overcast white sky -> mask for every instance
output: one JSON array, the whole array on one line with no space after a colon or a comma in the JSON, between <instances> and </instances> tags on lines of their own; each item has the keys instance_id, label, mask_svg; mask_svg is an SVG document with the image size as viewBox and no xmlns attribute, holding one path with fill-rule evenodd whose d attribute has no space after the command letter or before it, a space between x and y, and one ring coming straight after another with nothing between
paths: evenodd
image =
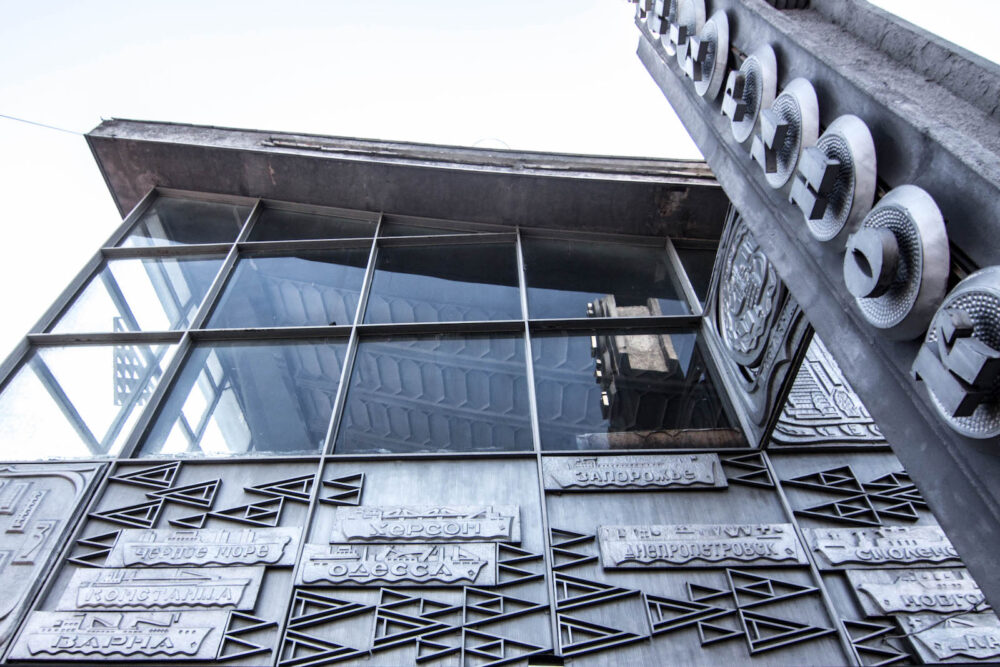
<instances>
[{"instance_id":1,"label":"overcast white sky","mask_svg":"<svg viewBox=\"0 0 1000 667\"><path fill-rule=\"evenodd\" d=\"M465 145L499 139L514 149L692 158L701 157L635 54L637 39L632 6L621 0L329 0L308 3L240 2L0 2L0 112L84 133L108 116ZM7 354L120 221L83 137L0 119L0 226L0 359ZM999 63L1000 0L949 0L944 10L940 0L879 0L877 4Z\"/></svg>"}]
</instances>

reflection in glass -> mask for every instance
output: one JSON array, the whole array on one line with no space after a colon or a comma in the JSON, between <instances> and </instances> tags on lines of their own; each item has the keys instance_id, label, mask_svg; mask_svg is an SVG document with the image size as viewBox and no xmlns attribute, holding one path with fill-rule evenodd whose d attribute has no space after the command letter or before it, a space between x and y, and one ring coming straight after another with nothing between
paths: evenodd
<instances>
[{"instance_id":1,"label":"reflection in glass","mask_svg":"<svg viewBox=\"0 0 1000 667\"><path fill-rule=\"evenodd\" d=\"M702 303L706 302L711 277L717 251L716 249L691 248L676 247L676 249L692 286Z\"/></svg>"},{"instance_id":2,"label":"reflection in glass","mask_svg":"<svg viewBox=\"0 0 1000 667\"><path fill-rule=\"evenodd\" d=\"M353 323L369 254L369 249L351 249L306 252L285 256L253 256L241 258L208 323L213 328L349 325Z\"/></svg>"},{"instance_id":3,"label":"reflection in glass","mask_svg":"<svg viewBox=\"0 0 1000 667\"><path fill-rule=\"evenodd\" d=\"M720 399L707 372L693 333L635 334L602 332L595 335L545 335L532 337L533 360L542 448L550 450L657 448L664 447L745 446L740 433L732 429Z\"/></svg>"},{"instance_id":4,"label":"reflection in glass","mask_svg":"<svg viewBox=\"0 0 1000 667\"><path fill-rule=\"evenodd\" d=\"M530 451L533 447L530 427L523 337L436 336L434 337L362 340L357 352L335 449L336 454L356 453L504 451Z\"/></svg>"},{"instance_id":5,"label":"reflection in glass","mask_svg":"<svg viewBox=\"0 0 1000 667\"><path fill-rule=\"evenodd\" d=\"M218 257L199 258L154 258L109 260L76 297L70 306L50 330L56 333L175 330L185 328L190 324L223 261Z\"/></svg>"},{"instance_id":6,"label":"reflection in glass","mask_svg":"<svg viewBox=\"0 0 1000 667\"><path fill-rule=\"evenodd\" d=\"M119 453L148 399L158 382L175 345L121 345L46 347L35 349L0 394L0 460L35 460L51 458L79 458L113 456Z\"/></svg>"},{"instance_id":7,"label":"reflection in glass","mask_svg":"<svg viewBox=\"0 0 1000 667\"><path fill-rule=\"evenodd\" d=\"M523 249L526 273L529 316L534 318L631 317L690 314L690 310L676 286L666 251L662 248L634 246L610 243L599 244L575 241L529 239L524 240Z\"/></svg>"},{"instance_id":8,"label":"reflection in glass","mask_svg":"<svg viewBox=\"0 0 1000 667\"><path fill-rule=\"evenodd\" d=\"M515 247L511 244L459 245L437 246L401 246L380 248L364 322L369 323L384 323L521 319Z\"/></svg>"},{"instance_id":9,"label":"reflection in glass","mask_svg":"<svg viewBox=\"0 0 1000 667\"><path fill-rule=\"evenodd\" d=\"M215 456L277 453L284 454L317 452L323 448L339 380L347 343L339 340L320 339L277 343L220 343L195 347L187 359L141 449L142 456L169 455Z\"/></svg>"},{"instance_id":10,"label":"reflection in glass","mask_svg":"<svg viewBox=\"0 0 1000 667\"><path fill-rule=\"evenodd\" d=\"M229 243L235 241L252 208L248 206L190 200L173 197L158 197L141 217L119 246L126 247L171 246L186 244Z\"/></svg>"},{"instance_id":11,"label":"reflection in glass","mask_svg":"<svg viewBox=\"0 0 1000 667\"><path fill-rule=\"evenodd\" d=\"M265 208L254 224L249 237L249 241L295 240L302 239L350 238L372 237L375 232L375 224L360 220L301 212L270 208Z\"/></svg>"}]
</instances>

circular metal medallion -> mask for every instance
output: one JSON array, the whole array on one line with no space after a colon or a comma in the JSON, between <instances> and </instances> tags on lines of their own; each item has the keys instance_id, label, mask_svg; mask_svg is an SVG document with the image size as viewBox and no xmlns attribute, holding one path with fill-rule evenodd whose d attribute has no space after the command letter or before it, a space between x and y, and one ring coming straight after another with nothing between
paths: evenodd
<instances>
[{"instance_id":1,"label":"circular metal medallion","mask_svg":"<svg viewBox=\"0 0 1000 667\"><path fill-rule=\"evenodd\" d=\"M746 106L741 120L731 119L731 131L735 139L741 143L747 141L752 135L756 126L761 109L770 107L775 97L777 78L777 63L775 54L771 45L763 45L745 59L738 72L743 78L742 95L736 97Z\"/></svg>"},{"instance_id":2,"label":"circular metal medallion","mask_svg":"<svg viewBox=\"0 0 1000 667\"><path fill-rule=\"evenodd\" d=\"M688 55L690 38L697 35L704 25L706 20L706 12L704 0L676 0L676 18L671 23L670 36L672 43L676 38L675 53L678 64L683 68Z\"/></svg>"},{"instance_id":3,"label":"circular metal medallion","mask_svg":"<svg viewBox=\"0 0 1000 667\"><path fill-rule=\"evenodd\" d=\"M814 144L818 138L819 119L818 100L812 84L805 78L796 78L789 83L770 107L774 117L787 126L781 139L768 149L773 151L774 171L769 171L765 167L765 179L771 188L778 189L784 186L794 173L803 149Z\"/></svg>"},{"instance_id":4,"label":"circular metal medallion","mask_svg":"<svg viewBox=\"0 0 1000 667\"><path fill-rule=\"evenodd\" d=\"M707 100L712 101L716 99L724 83L729 52L729 24L725 11L718 11L710 17L698 34L701 49L705 50L698 63L693 61L690 49L684 71L690 67L696 92Z\"/></svg>"},{"instance_id":5,"label":"circular metal medallion","mask_svg":"<svg viewBox=\"0 0 1000 667\"><path fill-rule=\"evenodd\" d=\"M808 228L813 237L823 242L835 240L842 245L871 208L876 188L876 159L874 142L868 127L862 119L853 115L843 115L834 120L815 144L828 158L840 162L837 174L829 192L819 193L826 198L826 208L821 218L813 220L806 218Z\"/></svg>"},{"instance_id":6,"label":"circular metal medallion","mask_svg":"<svg viewBox=\"0 0 1000 667\"><path fill-rule=\"evenodd\" d=\"M896 250L893 266L886 267L886 258L865 256L863 247L878 248L879 244L862 244L861 248L844 254L845 280L853 280L858 275L871 274L875 265L882 271L891 270L893 277L886 289L871 297L856 297L856 302L862 314L869 323L882 330L888 337L901 340L911 340L924 332L945 292L950 265L950 256L947 236L942 215L932 197L925 190L913 185L903 185L892 190L872 209L862 222L858 232L867 229L887 229L895 236ZM848 245L853 247L849 238Z\"/></svg>"},{"instance_id":7,"label":"circular metal medallion","mask_svg":"<svg viewBox=\"0 0 1000 667\"><path fill-rule=\"evenodd\" d=\"M945 311L952 309L961 311L969 317L973 326L972 337L981 341L994 350L1000 350L1000 267L994 266L977 271L963 280L948 294L934 318L925 342L937 344L937 326L939 319L945 316ZM952 416L944 407L929 384L928 392L941 418L954 430L968 437L979 439L986 439L1000 436L1000 377L993 381L989 397L977 406L970 416Z\"/></svg>"}]
</instances>

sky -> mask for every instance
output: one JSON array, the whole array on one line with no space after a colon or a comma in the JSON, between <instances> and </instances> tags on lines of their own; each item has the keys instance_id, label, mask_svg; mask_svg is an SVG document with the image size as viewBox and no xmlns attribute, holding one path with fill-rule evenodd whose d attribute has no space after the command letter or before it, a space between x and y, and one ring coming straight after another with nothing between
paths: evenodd
<instances>
[{"instance_id":1,"label":"sky","mask_svg":"<svg viewBox=\"0 0 1000 667\"><path fill-rule=\"evenodd\" d=\"M638 34L632 20L633 6L622 0L332 0L288 3L262 2L19 2L0 0L0 113L66 129L62 132L0 118L0 229L0 359L10 351L121 221L82 135L107 117L117 117L497 148L698 159L700 154L635 54ZM1000 0L949 0L946 12L938 0L879 0L876 4L1000 63L1000 43L993 34L1000 21Z\"/></svg>"}]
</instances>

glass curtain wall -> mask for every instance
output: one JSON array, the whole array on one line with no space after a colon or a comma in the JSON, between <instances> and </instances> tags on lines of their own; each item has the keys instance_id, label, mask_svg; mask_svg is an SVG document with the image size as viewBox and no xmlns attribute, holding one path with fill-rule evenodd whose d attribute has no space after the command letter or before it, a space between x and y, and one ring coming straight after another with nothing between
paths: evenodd
<instances>
[{"instance_id":1,"label":"glass curtain wall","mask_svg":"<svg viewBox=\"0 0 1000 667\"><path fill-rule=\"evenodd\" d=\"M167 191L149 194L29 341L0 390L0 458L11 460L108 457L179 457L446 454L745 446L700 341L701 304L715 252L705 244L483 225Z\"/></svg>"}]
</instances>

